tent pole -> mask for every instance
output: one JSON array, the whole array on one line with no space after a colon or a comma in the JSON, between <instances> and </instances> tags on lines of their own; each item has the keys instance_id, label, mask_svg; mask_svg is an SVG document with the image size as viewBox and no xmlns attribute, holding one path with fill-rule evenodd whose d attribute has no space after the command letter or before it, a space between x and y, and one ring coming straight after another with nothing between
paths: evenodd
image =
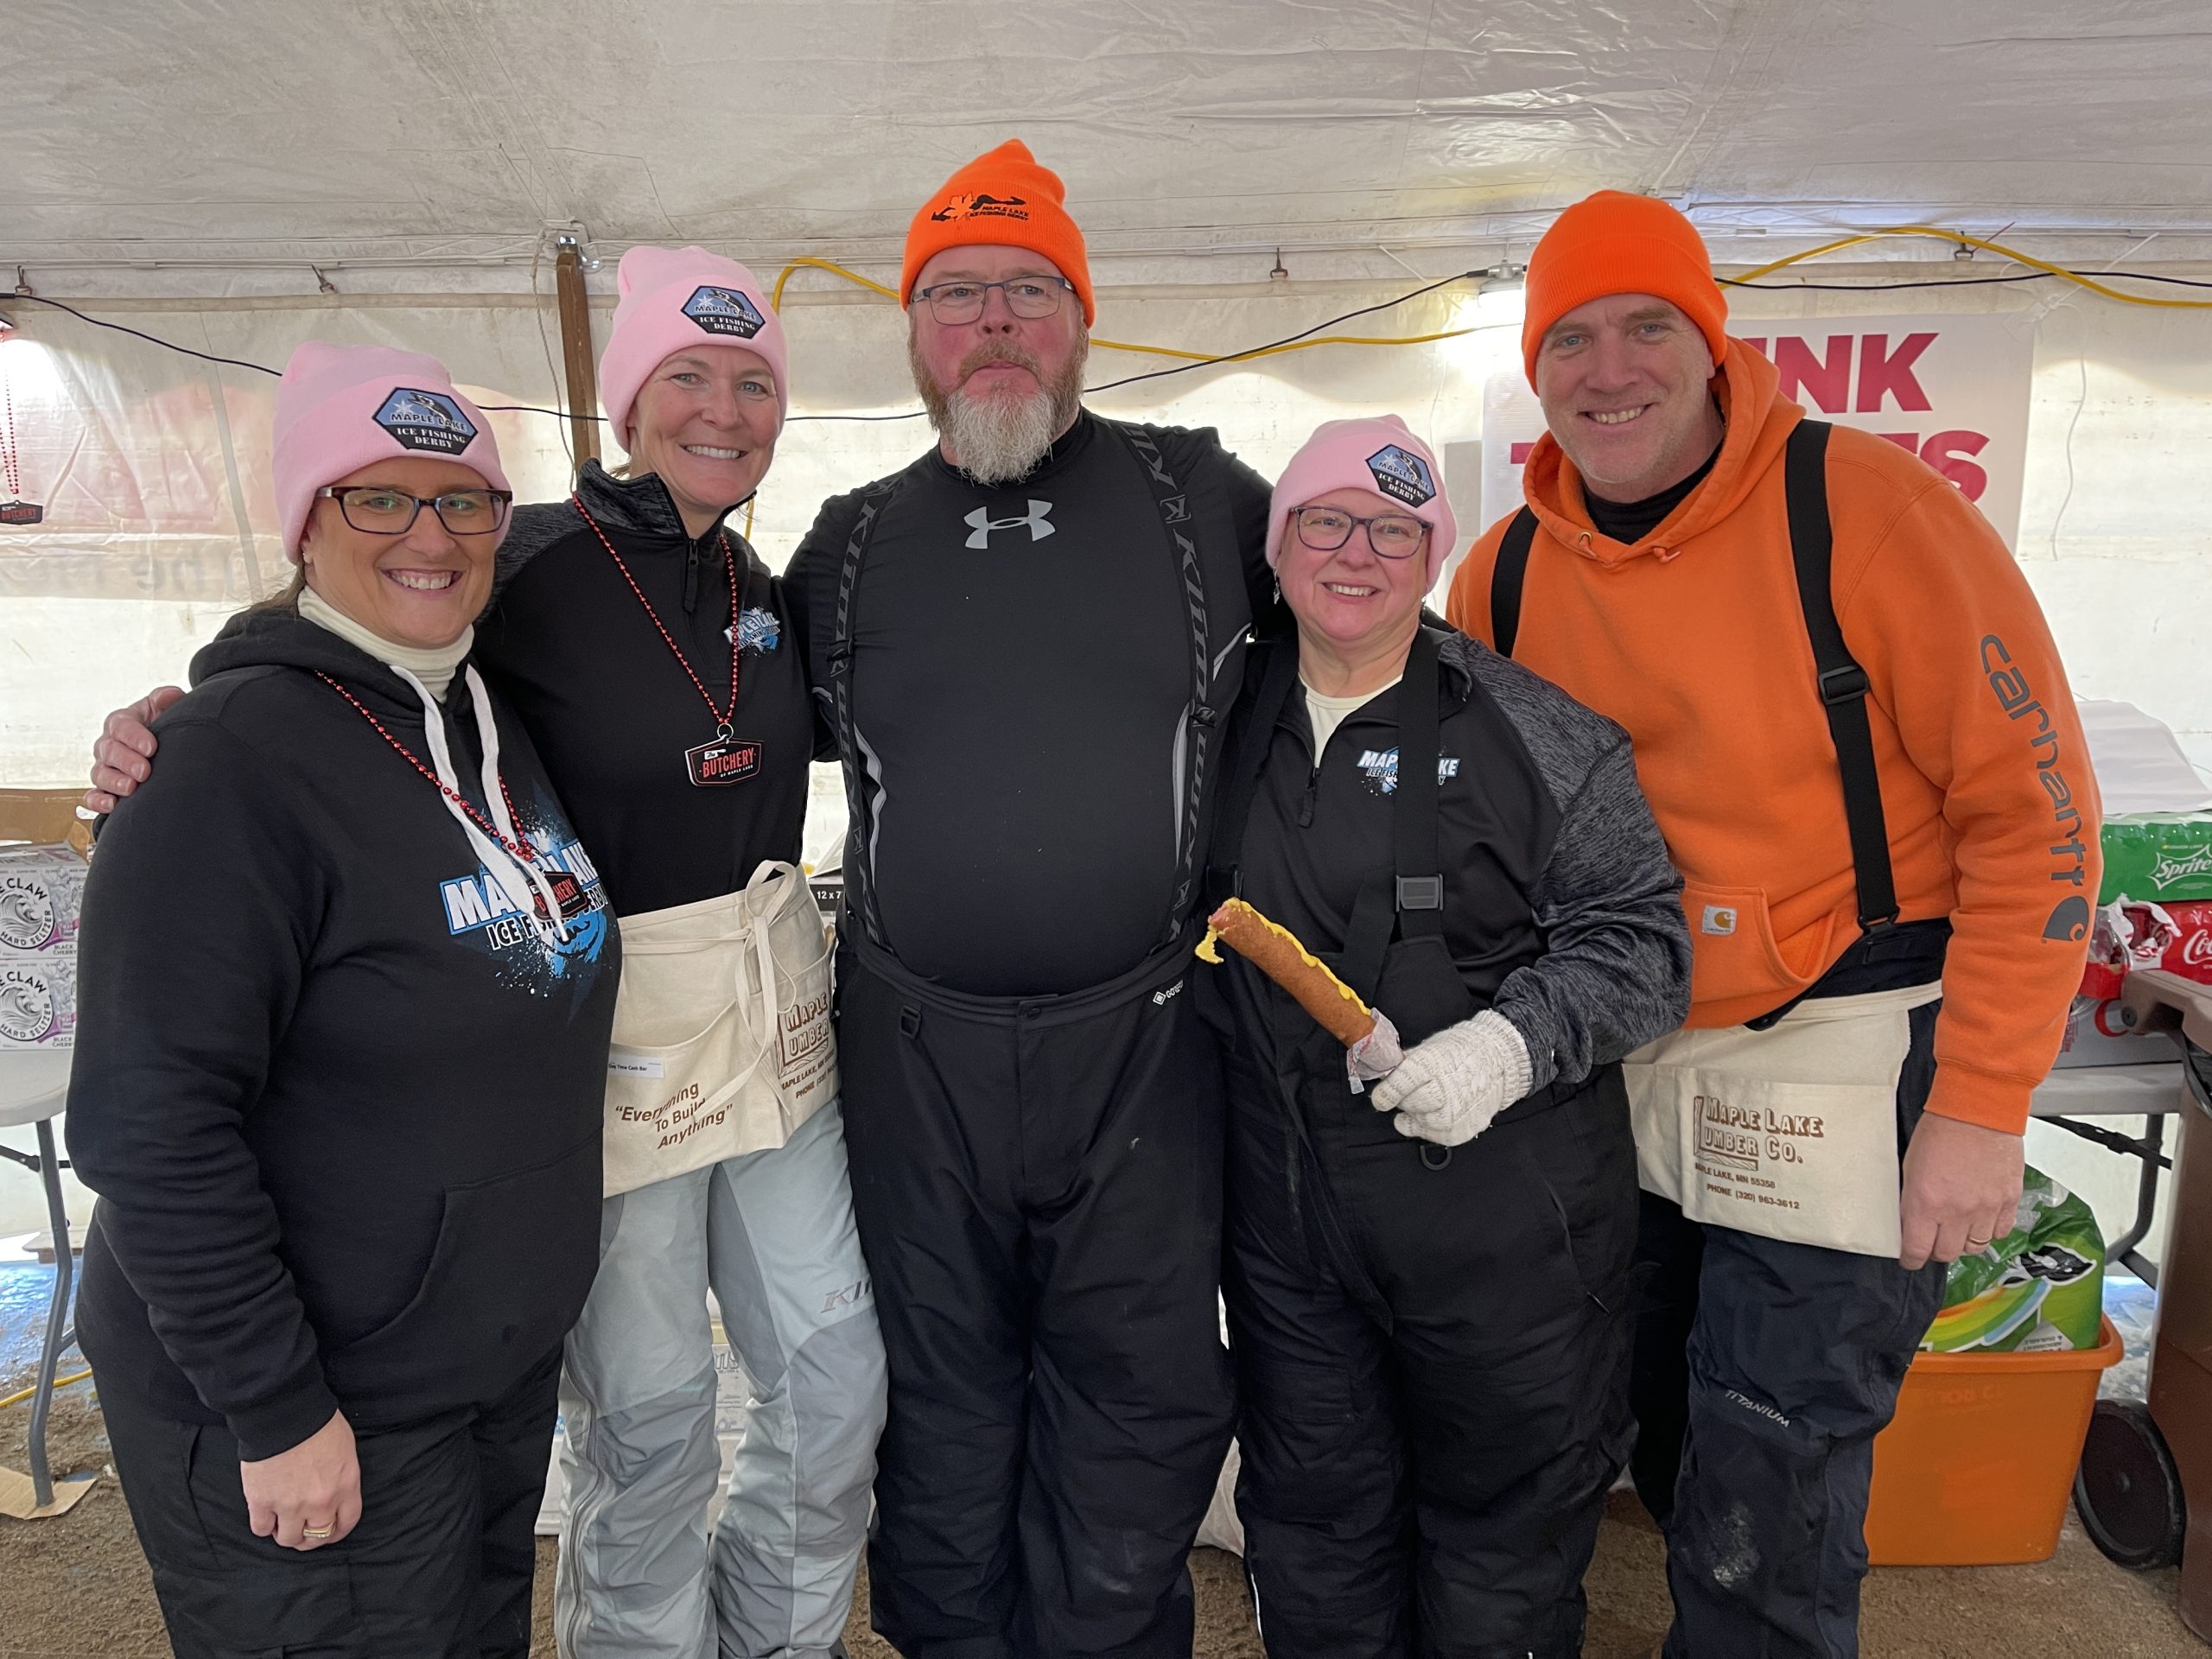
<instances>
[{"instance_id":1,"label":"tent pole","mask_svg":"<svg viewBox=\"0 0 2212 1659\"><path fill-rule=\"evenodd\" d=\"M571 242L560 245L554 263L574 460L578 469L599 454L595 361L580 249Z\"/></svg>"}]
</instances>

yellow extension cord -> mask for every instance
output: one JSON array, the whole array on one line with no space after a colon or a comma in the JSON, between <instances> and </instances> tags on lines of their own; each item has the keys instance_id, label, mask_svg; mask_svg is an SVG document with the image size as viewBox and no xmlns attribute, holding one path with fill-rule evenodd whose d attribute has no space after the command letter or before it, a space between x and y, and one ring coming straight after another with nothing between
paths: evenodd
<instances>
[{"instance_id":1,"label":"yellow extension cord","mask_svg":"<svg viewBox=\"0 0 2212 1659\"><path fill-rule=\"evenodd\" d=\"M1991 251L2120 302L2164 308L2212 309L2212 300L2170 299L2128 294L2056 264L1991 241L1960 232L1924 226L1901 226L1848 236L1758 267L1732 280L1747 283L1777 270L1833 251L1892 237L1925 236Z\"/></svg>"},{"instance_id":2,"label":"yellow extension cord","mask_svg":"<svg viewBox=\"0 0 2212 1659\"><path fill-rule=\"evenodd\" d=\"M0 1399L0 1408L4 1408L31 1399L37 1391L35 1385ZM93 1374L89 1368L65 1377L57 1377L53 1386L57 1391L61 1388L89 1377Z\"/></svg>"},{"instance_id":3,"label":"yellow extension cord","mask_svg":"<svg viewBox=\"0 0 2212 1659\"><path fill-rule=\"evenodd\" d=\"M1892 237L1923 236L1984 250L2059 278L2118 302L2164 308L2212 309L2212 300L2170 299L2128 294L2056 264L1987 239L1937 227L1917 225L1893 226L1852 235L1758 266L1730 281L1741 284L1825 254ZM1393 346L1418 345L1463 336L1475 330L1466 327L1409 336L1378 337L1327 335L1222 355L1093 338L1092 346L1167 358L1196 364L1246 361L1328 345ZM784 265L772 289L772 304L779 310L786 284L802 269L822 270L899 304L902 297L894 290L830 260L804 256ZM747 502L745 534L749 541L753 525L753 503ZM1879 284L1869 284L1869 291L1879 291Z\"/></svg>"}]
</instances>

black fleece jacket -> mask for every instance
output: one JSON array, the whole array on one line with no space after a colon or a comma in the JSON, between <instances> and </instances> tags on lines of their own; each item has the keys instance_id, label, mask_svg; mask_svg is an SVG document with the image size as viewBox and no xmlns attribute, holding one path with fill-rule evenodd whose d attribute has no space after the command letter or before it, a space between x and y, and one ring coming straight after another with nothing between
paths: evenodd
<instances>
[{"instance_id":1,"label":"black fleece jacket","mask_svg":"<svg viewBox=\"0 0 2212 1659\"><path fill-rule=\"evenodd\" d=\"M693 539L658 476L617 480L593 461L582 468L576 492L606 543L569 499L518 507L499 556L498 597L477 626L474 659L526 724L620 913L631 916L717 896L743 887L762 860L798 860L816 735L802 652L785 622L780 588L740 534L721 527ZM729 556L738 576L739 683L733 736L760 746L762 764L747 779L705 788L690 783L683 752L715 738L715 717L610 555L610 543L719 709L728 708L731 673Z\"/></svg>"},{"instance_id":2,"label":"black fleece jacket","mask_svg":"<svg viewBox=\"0 0 2212 1659\"><path fill-rule=\"evenodd\" d=\"M289 1450L342 1408L356 1425L391 1424L498 1397L560 1341L580 1311L597 1263L601 1096L620 951L613 916L518 720L496 709L500 766L521 831L559 872L567 939L548 939L490 878L437 791L315 671L329 674L427 765L424 707L390 669L293 612L261 612L237 620L193 662L194 690L159 721L160 767L112 816L89 879L80 949L79 1027L67 1120L77 1172L99 1196L86 1251L78 1329L104 1388L124 1390L183 1421L227 1422L248 1459ZM465 681L455 679L442 715L461 793L485 812L476 724Z\"/></svg>"}]
</instances>

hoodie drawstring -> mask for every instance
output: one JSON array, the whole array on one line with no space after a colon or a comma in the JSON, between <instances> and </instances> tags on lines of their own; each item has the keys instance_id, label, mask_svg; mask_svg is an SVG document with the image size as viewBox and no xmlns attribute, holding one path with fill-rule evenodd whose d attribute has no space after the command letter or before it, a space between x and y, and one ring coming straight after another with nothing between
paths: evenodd
<instances>
[{"instance_id":1,"label":"hoodie drawstring","mask_svg":"<svg viewBox=\"0 0 2212 1659\"><path fill-rule=\"evenodd\" d=\"M550 930L555 942L565 943L569 936L550 881L535 860L521 861L484 834L453 798L460 787L445 735L442 709L424 684L409 669L391 664L393 671L416 690L424 704L426 735L436 778L445 786L441 795L450 816L460 824L486 871L497 880L512 905L543 937ZM487 807L501 836L518 845L523 844L499 780L499 738L486 690L473 664L464 665L463 673L471 697L483 757L480 779ZM541 906L547 921L537 919Z\"/></svg>"}]
</instances>

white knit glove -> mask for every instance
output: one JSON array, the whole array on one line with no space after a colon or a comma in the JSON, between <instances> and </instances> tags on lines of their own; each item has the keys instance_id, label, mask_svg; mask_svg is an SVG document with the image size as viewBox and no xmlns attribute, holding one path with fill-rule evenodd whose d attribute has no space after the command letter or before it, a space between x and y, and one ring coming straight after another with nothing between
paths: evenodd
<instances>
[{"instance_id":1,"label":"white knit glove","mask_svg":"<svg viewBox=\"0 0 2212 1659\"><path fill-rule=\"evenodd\" d=\"M1483 1132L1499 1114L1529 1092L1533 1073L1526 1045L1517 1029L1503 1016L1487 1008L1467 1020L1440 1031L1410 1050L1393 1073L1373 1086L1373 1103L1377 1110L1400 1113L1395 1125L1400 1134L1449 1147L1463 1144Z\"/></svg>"}]
</instances>

